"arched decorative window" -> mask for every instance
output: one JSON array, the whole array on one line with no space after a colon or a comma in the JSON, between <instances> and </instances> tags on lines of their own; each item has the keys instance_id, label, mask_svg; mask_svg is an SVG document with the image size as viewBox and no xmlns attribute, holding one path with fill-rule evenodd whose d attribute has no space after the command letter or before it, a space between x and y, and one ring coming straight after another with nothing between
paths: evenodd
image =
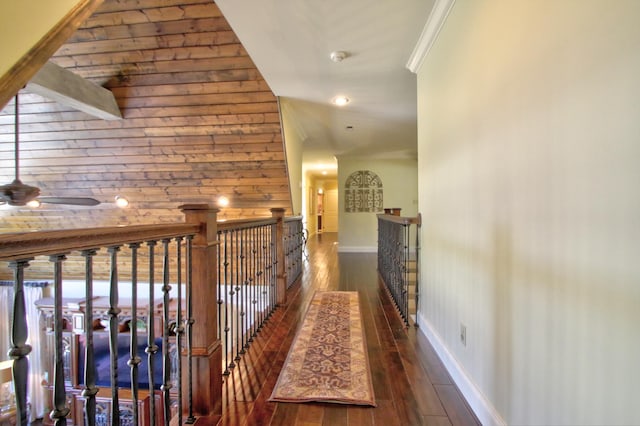
<instances>
[{"instance_id":1,"label":"arched decorative window","mask_svg":"<svg viewBox=\"0 0 640 426\"><path fill-rule=\"evenodd\" d=\"M345 185L345 212L378 212L383 211L383 187L381 179L375 173L365 170L361 170L353 173L347 178Z\"/></svg>"}]
</instances>

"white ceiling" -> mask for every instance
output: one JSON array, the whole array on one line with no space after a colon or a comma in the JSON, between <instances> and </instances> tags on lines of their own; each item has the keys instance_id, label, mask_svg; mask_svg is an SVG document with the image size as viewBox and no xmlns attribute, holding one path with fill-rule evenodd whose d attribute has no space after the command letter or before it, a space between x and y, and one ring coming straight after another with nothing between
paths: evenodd
<instances>
[{"instance_id":1,"label":"white ceiling","mask_svg":"<svg viewBox=\"0 0 640 426\"><path fill-rule=\"evenodd\" d=\"M433 6L433 0L215 0L275 94L281 97L285 119L291 120L304 142L304 160L305 164L334 162L334 156L365 158L415 158L417 153L416 76L407 69L406 65L416 45ZM334 106L330 101L337 95L345 95L352 101L345 107ZM338 64L329 59L331 51L345 51L349 56Z\"/></svg>"}]
</instances>

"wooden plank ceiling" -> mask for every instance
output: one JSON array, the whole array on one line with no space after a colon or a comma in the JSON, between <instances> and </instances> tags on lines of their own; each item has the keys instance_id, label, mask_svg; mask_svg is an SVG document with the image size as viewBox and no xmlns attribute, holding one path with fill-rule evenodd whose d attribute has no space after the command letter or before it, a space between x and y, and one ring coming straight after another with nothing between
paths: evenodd
<instances>
[{"instance_id":1,"label":"wooden plank ceiling","mask_svg":"<svg viewBox=\"0 0 640 426\"><path fill-rule=\"evenodd\" d=\"M31 230L174 222L184 220L177 207L186 203L214 203L221 194L231 199L231 206L222 210L219 217L230 218L270 215L269 208L280 207L292 212L277 100L215 4L210 0L106 0L103 4L57 52L50 61L113 91L124 119L113 121L101 120L23 90L20 95L20 149L22 182L40 187L42 196L63 196L94 197L103 203L95 207L80 207L43 204L40 208L0 206L0 232ZM0 113L0 185L13 180L14 104L12 100ZM116 195L126 196L132 204L127 209L118 209L113 202Z\"/></svg>"}]
</instances>

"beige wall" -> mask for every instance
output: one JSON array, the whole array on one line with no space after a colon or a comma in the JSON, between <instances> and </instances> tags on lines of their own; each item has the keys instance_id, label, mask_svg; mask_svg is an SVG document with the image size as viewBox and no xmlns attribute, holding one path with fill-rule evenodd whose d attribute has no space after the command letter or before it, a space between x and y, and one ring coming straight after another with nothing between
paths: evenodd
<instances>
[{"instance_id":1,"label":"beige wall","mask_svg":"<svg viewBox=\"0 0 640 426\"><path fill-rule=\"evenodd\" d=\"M0 75L3 75L25 54L58 22L77 4L80 0L26 0L14 1L4 0L0 4Z\"/></svg>"},{"instance_id":2,"label":"beige wall","mask_svg":"<svg viewBox=\"0 0 640 426\"><path fill-rule=\"evenodd\" d=\"M377 174L383 182L383 194L384 208L398 207L402 209L402 216L415 216L417 212L417 164L415 160L363 160L338 158L338 199L339 251L371 252L377 250L377 218L376 213L346 213L344 204L345 182L352 173L359 170L368 170Z\"/></svg>"},{"instance_id":3,"label":"beige wall","mask_svg":"<svg viewBox=\"0 0 640 426\"><path fill-rule=\"evenodd\" d=\"M305 176L304 183L304 193L305 201L303 202L304 212L303 226L309 233L309 235L314 235L317 231L317 225L314 216L316 214L315 197L315 191L314 180L307 171Z\"/></svg>"},{"instance_id":4,"label":"beige wall","mask_svg":"<svg viewBox=\"0 0 640 426\"><path fill-rule=\"evenodd\" d=\"M474 406L485 406L481 419L523 425L640 424L640 411L637 406L640 395L640 265L640 0L478 1L457 0L433 48L418 73L419 142L419 191L423 236L421 328L436 341L450 366L456 367ZM467 347L459 341L460 322L467 325Z\"/></svg>"},{"instance_id":5,"label":"beige wall","mask_svg":"<svg viewBox=\"0 0 640 426\"><path fill-rule=\"evenodd\" d=\"M291 112L291 108L286 98L279 98L279 103L281 115L281 121L284 135L284 143L292 205L292 211L294 215L302 215L303 181L302 163L303 155L303 140L300 135L296 130L295 123L295 117Z\"/></svg>"}]
</instances>

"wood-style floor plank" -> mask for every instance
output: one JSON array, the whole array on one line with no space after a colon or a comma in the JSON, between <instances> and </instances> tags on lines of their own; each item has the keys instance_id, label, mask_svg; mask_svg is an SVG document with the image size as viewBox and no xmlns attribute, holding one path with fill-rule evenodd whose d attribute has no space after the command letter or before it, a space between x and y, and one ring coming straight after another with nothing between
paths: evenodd
<instances>
[{"instance_id":1,"label":"wood-style floor plank","mask_svg":"<svg viewBox=\"0 0 640 426\"><path fill-rule=\"evenodd\" d=\"M414 327L406 328L385 289L380 285L376 267L376 255L372 253L337 253L337 234L324 233L311 238L307 247L310 258L305 261L302 279L289 290L286 306L279 307L255 338L243 358L225 380L222 425L362 426L459 425L480 425L457 389L428 341ZM359 292L364 331L377 407L363 407L343 404L313 403L300 404L268 402L291 345L315 290L346 290Z\"/></svg>"},{"instance_id":2,"label":"wood-style floor plank","mask_svg":"<svg viewBox=\"0 0 640 426\"><path fill-rule=\"evenodd\" d=\"M474 426L479 423L469 408L456 386L452 385L434 385L444 405L448 416L453 426Z\"/></svg>"}]
</instances>

